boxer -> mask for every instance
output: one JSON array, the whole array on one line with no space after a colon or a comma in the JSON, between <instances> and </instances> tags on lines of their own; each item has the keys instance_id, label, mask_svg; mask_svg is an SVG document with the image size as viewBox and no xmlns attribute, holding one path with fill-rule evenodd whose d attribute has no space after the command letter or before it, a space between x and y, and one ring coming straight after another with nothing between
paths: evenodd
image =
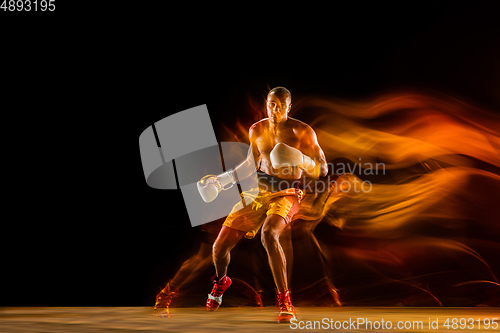
<instances>
[{"instance_id":1,"label":"boxer","mask_svg":"<svg viewBox=\"0 0 500 333\"><path fill-rule=\"evenodd\" d=\"M261 241L266 250L276 289L279 311L278 322L288 322L296 316L291 300L287 277L286 257L279 237L291 222L294 215L299 209L301 201L305 194L303 190L303 177L316 178L327 176L328 168L324 154L318 143L315 132L309 125L288 116L291 106L291 94L285 87L276 87L268 93L266 103L267 117L252 125L249 130L250 147L247 159L233 169L216 176L205 176L197 185L203 200L207 202L214 201L219 193L235 184L237 179L242 180L257 171L259 176L259 190L255 192L250 191L242 193L243 198L249 198L249 201L243 200L236 204L224 223L212 248L212 255L216 273L211 279L214 285L206 303L207 311L215 311L222 303L222 296L231 284L231 280L227 275L227 270L230 260L230 250L244 237L253 238L261 227ZM289 233L286 239L280 239L283 243L291 244ZM252 202L247 206L242 202ZM291 246L286 246L287 250L291 251Z\"/></svg>"}]
</instances>

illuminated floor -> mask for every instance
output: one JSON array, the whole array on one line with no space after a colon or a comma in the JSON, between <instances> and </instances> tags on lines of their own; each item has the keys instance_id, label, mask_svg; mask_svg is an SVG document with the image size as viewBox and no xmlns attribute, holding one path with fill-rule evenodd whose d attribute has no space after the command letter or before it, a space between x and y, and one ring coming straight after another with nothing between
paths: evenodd
<instances>
[{"instance_id":1,"label":"illuminated floor","mask_svg":"<svg viewBox=\"0 0 500 333\"><path fill-rule=\"evenodd\" d=\"M500 318L499 308L375 308L355 307L333 308L314 308L308 307L296 308L299 321L295 325L274 323L277 313L274 307L255 308L251 307L223 307L214 313L209 313L203 308L172 308L170 318L160 318L153 315L152 307L44 307L37 308L20 307L18 308L0 308L0 332L155 332L266 332L297 331L303 328L309 332L335 330L358 332L372 332L391 331L420 332L452 331L457 330L471 332L483 331L500 332L500 319L495 321L498 325L491 323L494 317ZM429 329L429 320L435 323ZM449 328L444 326L448 317ZM439 326L434 326L437 318ZM489 323L489 328L484 327Z\"/></svg>"}]
</instances>

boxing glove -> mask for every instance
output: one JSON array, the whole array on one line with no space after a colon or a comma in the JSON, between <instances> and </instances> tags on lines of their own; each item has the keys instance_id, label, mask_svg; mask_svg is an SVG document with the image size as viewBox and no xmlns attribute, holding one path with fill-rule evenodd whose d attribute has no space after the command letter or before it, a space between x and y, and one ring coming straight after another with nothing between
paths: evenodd
<instances>
[{"instance_id":1,"label":"boxing glove","mask_svg":"<svg viewBox=\"0 0 500 333\"><path fill-rule=\"evenodd\" d=\"M234 175L234 171L228 171L217 176L213 175L204 176L201 180L197 182L197 187L201 197L207 203L213 201L219 195L217 194L223 190L226 190L232 187L235 182ZM226 185L231 185L227 188Z\"/></svg>"},{"instance_id":2,"label":"boxing glove","mask_svg":"<svg viewBox=\"0 0 500 333\"><path fill-rule=\"evenodd\" d=\"M310 170L314 170L315 166L315 161L308 156L303 154L300 150L289 146L283 143L278 143L273 149L270 154L270 158L273 168L278 169L276 168L295 166L299 167L307 171Z\"/></svg>"}]
</instances>

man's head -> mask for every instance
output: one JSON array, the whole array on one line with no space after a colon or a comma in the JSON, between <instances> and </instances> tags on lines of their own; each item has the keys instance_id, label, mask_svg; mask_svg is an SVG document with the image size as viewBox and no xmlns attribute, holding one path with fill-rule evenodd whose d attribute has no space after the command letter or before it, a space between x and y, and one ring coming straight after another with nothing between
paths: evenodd
<instances>
[{"instance_id":1,"label":"man's head","mask_svg":"<svg viewBox=\"0 0 500 333\"><path fill-rule=\"evenodd\" d=\"M289 90L283 87L276 87L271 90L268 94L266 104L267 110L267 114L271 122L275 125L279 123L287 120L288 114L291 107L291 94Z\"/></svg>"}]
</instances>

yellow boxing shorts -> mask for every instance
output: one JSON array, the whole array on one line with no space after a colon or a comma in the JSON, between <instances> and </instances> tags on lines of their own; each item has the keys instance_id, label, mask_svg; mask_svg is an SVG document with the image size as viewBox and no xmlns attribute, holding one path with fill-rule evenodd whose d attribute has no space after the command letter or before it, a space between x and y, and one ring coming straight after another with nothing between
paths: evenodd
<instances>
[{"instance_id":1,"label":"yellow boxing shorts","mask_svg":"<svg viewBox=\"0 0 500 333\"><path fill-rule=\"evenodd\" d=\"M295 213L299 210L301 201L304 196L304 192L300 189L294 188L289 188L275 193L262 190L258 191L250 191L241 193L242 200L235 205L223 224L225 226L244 231L246 232L245 238L253 239L264 222L267 215L274 214L281 216L285 220L287 224L290 223ZM249 204L245 206L244 202L250 202L249 198L254 200Z\"/></svg>"}]
</instances>

